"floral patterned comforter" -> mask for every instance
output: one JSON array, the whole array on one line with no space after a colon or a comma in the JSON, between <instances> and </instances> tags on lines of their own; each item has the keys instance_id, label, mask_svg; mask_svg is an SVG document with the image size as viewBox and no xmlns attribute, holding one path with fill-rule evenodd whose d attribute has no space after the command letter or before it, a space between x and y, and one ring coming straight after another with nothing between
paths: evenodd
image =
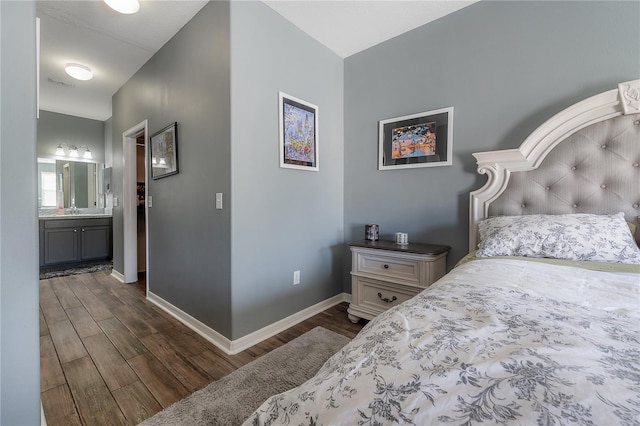
<instances>
[{"instance_id":1,"label":"floral patterned comforter","mask_svg":"<svg viewBox=\"0 0 640 426\"><path fill-rule=\"evenodd\" d=\"M384 313L368 324L357 337L326 362L316 376L297 388L270 398L246 421L245 425L384 425L389 424L444 425L498 424L537 425L640 425L640 274L603 272L517 260L483 259L464 264L412 299Z\"/></svg>"}]
</instances>

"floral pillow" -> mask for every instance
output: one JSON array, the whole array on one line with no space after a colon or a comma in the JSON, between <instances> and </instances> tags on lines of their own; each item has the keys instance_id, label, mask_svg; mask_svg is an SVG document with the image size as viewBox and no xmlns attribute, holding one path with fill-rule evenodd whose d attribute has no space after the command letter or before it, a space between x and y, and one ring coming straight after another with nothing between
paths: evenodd
<instances>
[{"instance_id":1,"label":"floral pillow","mask_svg":"<svg viewBox=\"0 0 640 426\"><path fill-rule=\"evenodd\" d=\"M530 257L640 264L640 250L633 239L623 213L608 215L578 214L552 215L500 216L479 221L480 244L476 257L504 256L521 256Z\"/></svg>"}]
</instances>

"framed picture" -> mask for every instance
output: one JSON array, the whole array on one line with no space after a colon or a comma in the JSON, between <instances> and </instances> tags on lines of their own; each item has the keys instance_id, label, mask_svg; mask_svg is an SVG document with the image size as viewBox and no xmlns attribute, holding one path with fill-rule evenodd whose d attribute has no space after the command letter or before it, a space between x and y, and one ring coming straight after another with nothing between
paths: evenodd
<instances>
[{"instance_id":1,"label":"framed picture","mask_svg":"<svg viewBox=\"0 0 640 426\"><path fill-rule=\"evenodd\" d=\"M318 130L318 107L295 97L279 92L279 149L280 167L311 171L319 171Z\"/></svg>"},{"instance_id":2,"label":"framed picture","mask_svg":"<svg viewBox=\"0 0 640 426\"><path fill-rule=\"evenodd\" d=\"M150 149L152 178L157 179L173 175L178 173L178 163L177 146L178 142L177 135L177 122L174 122L151 136L150 140L151 150Z\"/></svg>"},{"instance_id":3,"label":"framed picture","mask_svg":"<svg viewBox=\"0 0 640 426\"><path fill-rule=\"evenodd\" d=\"M379 153L378 170L384 170L444 166L452 166L453 128L453 107L440 109L408 115L379 121Z\"/></svg>"}]
</instances>

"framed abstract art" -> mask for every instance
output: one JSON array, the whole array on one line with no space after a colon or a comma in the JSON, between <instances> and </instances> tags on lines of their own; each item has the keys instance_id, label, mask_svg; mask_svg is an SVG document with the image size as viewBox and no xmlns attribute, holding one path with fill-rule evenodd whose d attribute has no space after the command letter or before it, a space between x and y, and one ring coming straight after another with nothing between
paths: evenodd
<instances>
[{"instance_id":1,"label":"framed abstract art","mask_svg":"<svg viewBox=\"0 0 640 426\"><path fill-rule=\"evenodd\" d=\"M310 171L319 171L318 107L310 103L279 91L279 151L280 167Z\"/></svg>"}]
</instances>

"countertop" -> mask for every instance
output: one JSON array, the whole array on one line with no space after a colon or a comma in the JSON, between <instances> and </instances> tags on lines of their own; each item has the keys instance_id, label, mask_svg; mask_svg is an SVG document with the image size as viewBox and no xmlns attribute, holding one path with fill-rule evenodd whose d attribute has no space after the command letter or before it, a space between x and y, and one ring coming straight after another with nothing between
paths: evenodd
<instances>
[{"instance_id":1,"label":"countertop","mask_svg":"<svg viewBox=\"0 0 640 426\"><path fill-rule=\"evenodd\" d=\"M39 216L39 220L67 219L80 219L103 218L109 218L113 216L110 214L106 214L94 213L92 214L71 214L59 215L55 214L51 215L43 215Z\"/></svg>"}]
</instances>

